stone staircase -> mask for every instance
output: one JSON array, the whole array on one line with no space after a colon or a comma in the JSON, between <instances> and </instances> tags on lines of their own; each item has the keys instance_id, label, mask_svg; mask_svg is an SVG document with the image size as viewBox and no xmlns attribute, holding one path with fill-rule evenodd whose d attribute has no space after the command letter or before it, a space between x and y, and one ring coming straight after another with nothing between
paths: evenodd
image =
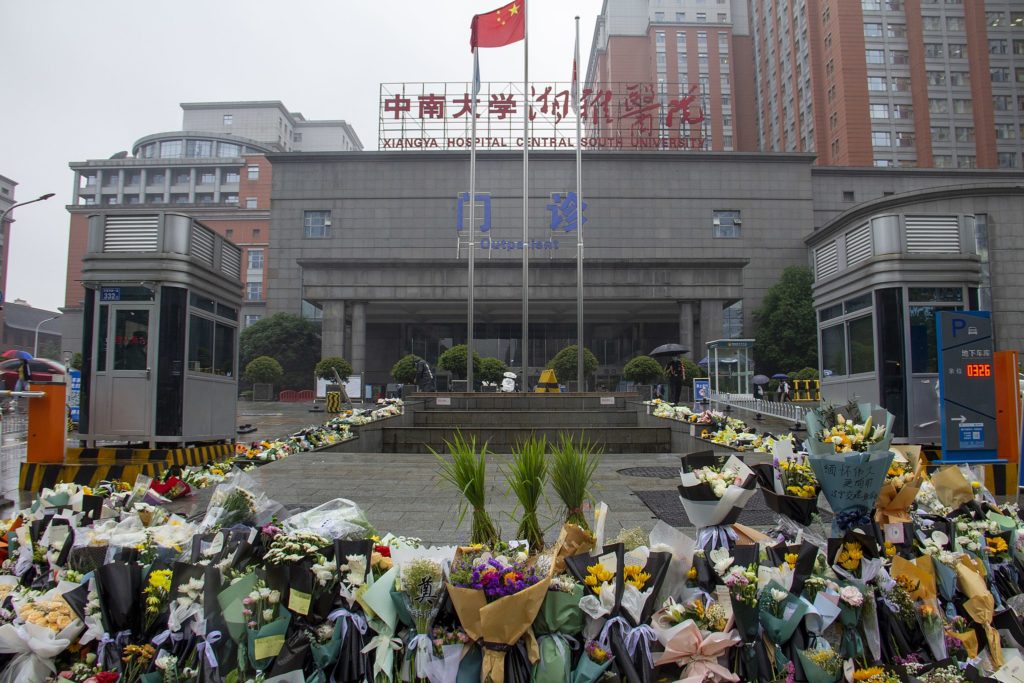
<instances>
[{"instance_id":1,"label":"stone staircase","mask_svg":"<svg viewBox=\"0 0 1024 683\"><path fill-rule=\"evenodd\" d=\"M406 406L406 426L383 427L382 451L389 453L429 453L431 449L441 453L446 450L445 441L451 441L458 430L467 438L475 437L478 443L487 442L490 452L510 453L516 445L535 435L556 442L563 433L598 444L608 453L671 453L671 429L666 426L642 426L639 415L642 408L635 394L521 394L467 393L463 394L418 394Z\"/></svg>"}]
</instances>

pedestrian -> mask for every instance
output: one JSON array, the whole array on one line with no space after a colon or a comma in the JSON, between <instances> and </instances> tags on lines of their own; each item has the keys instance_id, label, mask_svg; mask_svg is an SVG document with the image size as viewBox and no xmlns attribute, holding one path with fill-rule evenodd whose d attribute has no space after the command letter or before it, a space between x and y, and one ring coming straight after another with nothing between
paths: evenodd
<instances>
[{"instance_id":1,"label":"pedestrian","mask_svg":"<svg viewBox=\"0 0 1024 683\"><path fill-rule=\"evenodd\" d=\"M784 397L784 392L783 383L780 381L777 386L776 393L776 400L781 403Z\"/></svg>"},{"instance_id":2,"label":"pedestrian","mask_svg":"<svg viewBox=\"0 0 1024 683\"><path fill-rule=\"evenodd\" d=\"M765 396L764 387L762 384L755 384L754 389L754 395L755 399L760 400L764 400Z\"/></svg>"},{"instance_id":3,"label":"pedestrian","mask_svg":"<svg viewBox=\"0 0 1024 683\"><path fill-rule=\"evenodd\" d=\"M17 371L17 378L14 389L16 391L28 391L31 378L31 370L27 359L21 357ZM14 398L11 402L11 409L16 407L20 409L23 404L20 398Z\"/></svg>"},{"instance_id":4,"label":"pedestrian","mask_svg":"<svg viewBox=\"0 0 1024 683\"><path fill-rule=\"evenodd\" d=\"M674 357L666 366L666 374L668 375L670 384L669 397L671 403L675 404L679 403L682 391L682 385L685 378L685 368L679 357Z\"/></svg>"},{"instance_id":5,"label":"pedestrian","mask_svg":"<svg viewBox=\"0 0 1024 683\"><path fill-rule=\"evenodd\" d=\"M791 400L790 391L791 391L790 386L787 380L783 380L781 385L782 391L783 401L788 402Z\"/></svg>"}]
</instances>

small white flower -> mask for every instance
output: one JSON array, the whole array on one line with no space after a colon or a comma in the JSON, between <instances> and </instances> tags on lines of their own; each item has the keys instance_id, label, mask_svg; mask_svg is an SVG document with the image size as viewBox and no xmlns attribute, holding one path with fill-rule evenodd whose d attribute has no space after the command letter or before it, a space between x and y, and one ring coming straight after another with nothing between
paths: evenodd
<instances>
[{"instance_id":1,"label":"small white flower","mask_svg":"<svg viewBox=\"0 0 1024 683\"><path fill-rule=\"evenodd\" d=\"M268 622L273 620L274 616L274 610L270 609L265 609L262 613L263 620Z\"/></svg>"},{"instance_id":2,"label":"small white flower","mask_svg":"<svg viewBox=\"0 0 1024 683\"><path fill-rule=\"evenodd\" d=\"M771 589L770 592L771 598L778 604L782 604L786 600L789 595L787 591L776 589Z\"/></svg>"},{"instance_id":3,"label":"small white flower","mask_svg":"<svg viewBox=\"0 0 1024 683\"><path fill-rule=\"evenodd\" d=\"M715 573L722 577L727 572L734 562L734 558L729 555L728 549L720 547L712 550L708 556L714 567Z\"/></svg>"},{"instance_id":4,"label":"small white flower","mask_svg":"<svg viewBox=\"0 0 1024 683\"><path fill-rule=\"evenodd\" d=\"M268 597L268 602L272 605L278 604L280 601L281 595L279 590L273 590Z\"/></svg>"}]
</instances>

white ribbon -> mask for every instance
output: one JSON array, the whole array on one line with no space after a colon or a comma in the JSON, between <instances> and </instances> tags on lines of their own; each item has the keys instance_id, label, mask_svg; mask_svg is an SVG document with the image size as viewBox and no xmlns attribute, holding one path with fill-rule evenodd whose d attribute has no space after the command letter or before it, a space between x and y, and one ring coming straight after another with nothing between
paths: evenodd
<instances>
[{"instance_id":1,"label":"white ribbon","mask_svg":"<svg viewBox=\"0 0 1024 683\"><path fill-rule=\"evenodd\" d=\"M614 617L606 622L603 627L598 638L599 643L603 649L608 650L610 646L609 638L611 629L614 625L618 624L624 633L628 632L630 625L623 617Z\"/></svg>"},{"instance_id":2,"label":"white ribbon","mask_svg":"<svg viewBox=\"0 0 1024 683\"><path fill-rule=\"evenodd\" d=\"M213 647L222 637L221 632L215 630L206 635L205 639L199 642L197 649L200 655L205 657L210 667L216 669L219 665Z\"/></svg>"},{"instance_id":3,"label":"white ribbon","mask_svg":"<svg viewBox=\"0 0 1024 683\"><path fill-rule=\"evenodd\" d=\"M635 654L636 650L638 646L642 645L644 653L651 669L654 667L653 656L650 647L650 643L657 641L657 636L653 629L648 625L644 624L628 630L625 634L625 638L624 643L632 658Z\"/></svg>"},{"instance_id":4,"label":"white ribbon","mask_svg":"<svg viewBox=\"0 0 1024 683\"><path fill-rule=\"evenodd\" d=\"M127 642L130 635L130 630L119 631L112 639L109 634L105 631L99 643L97 650L97 660L101 666L105 666L105 662L104 657L106 653L107 646L113 643L116 645L119 652ZM120 662L120 653L116 658L116 662Z\"/></svg>"},{"instance_id":5,"label":"white ribbon","mask_svg":"<svg viewBox=\"0 0 1024 683\"><path fill-rule=\"evenodd\" d=\"M698 548L708 548L712 549L720 547L728 548L731 541L737 540L737 535L731 525L727 526L720 526L715 526L703 527L699 530L696 544Z\"/></svg>"},{"instance_id":6,"label":"white ribbon","mask_svg":"<svg viewBox=\"0 0 1024 683\"><path fill-rule=\"evenodd\" d=\"M366 634L368 630L368 624L364 616L358 613L354 613L344 608L340 608L333 611L327 616L327 620L331 622L335 622L339 619L343 619L341 626L341 630L340 641L343 641L347 635L348 625L349 621L358 630L360 634Z\"/></svg>"},{"instance_id":7,"label":"white ribbon","mask_svg":"<svg viewBox=\"0 0 1024 683\"><path fill-rule=\"evenodd\" d=\"M162 646L169 638L172 643L177 643L183 640L185 636L180 632L174 632L169 629L167 629L153 638L151 642L158 647Z\"/></svg>"},{"instance_id":8,"label":"white ribbon","mask_svg":"<svg viewBox=\"0 0 1024 683\"><path fill-rule=\"evenodd\" d=\"M430 649L432 642L428 635L418 633L408 642L407 652L407 656L411 656L415 651L419 656L416 657L416 677L422 679L427 677L427 661L430 656Z\"/></svg>"},{"instance_id":9,"label":"white ribbon","mask_svg":"<svg viewBox=\"0 0 1024 683\"><path fill-rule=\"evenodd\" d=\"M379 674L384 674L390 682L391 676L390 665L384 665L385 660L388 655L393 655L393 651L401 651L403 646L402 641L387 634L380 633L373 637L361 651L364 655L372 651L376 651L374 666L374 678Z\"/></svg>"}]
</instances>

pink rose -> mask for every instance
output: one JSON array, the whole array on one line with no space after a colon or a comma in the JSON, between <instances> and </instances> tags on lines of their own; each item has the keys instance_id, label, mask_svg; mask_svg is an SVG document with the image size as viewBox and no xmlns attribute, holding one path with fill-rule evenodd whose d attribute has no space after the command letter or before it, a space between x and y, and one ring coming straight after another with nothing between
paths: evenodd
<instances>
[{"instance_id":1,"label":"pink rose","mask_svg":"<svg viewBox=\"0 0 1024 683\"><path fill-rule=\"evenodd\" d=\"M841 600L851 606L858 607L863 604L864 597L860 590L853 586L848 586L841 587L839 594Z\"/></svg>"}]
</instances>

